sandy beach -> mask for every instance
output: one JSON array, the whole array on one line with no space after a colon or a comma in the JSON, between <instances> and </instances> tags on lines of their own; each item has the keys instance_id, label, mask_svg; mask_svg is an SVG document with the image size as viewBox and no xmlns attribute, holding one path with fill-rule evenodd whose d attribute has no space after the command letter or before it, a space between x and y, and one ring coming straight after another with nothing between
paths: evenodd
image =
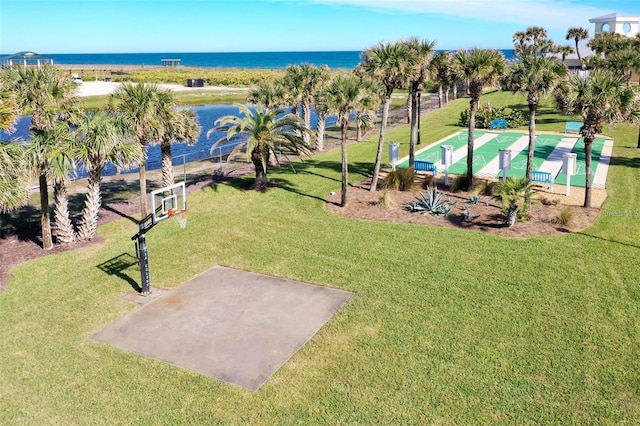
<instances>
[{"instance_id":1,"label":"sandy beach","mask_svg":"<svg viewBox=\"0 0 640 426\"><path fill-rule=\"evenodd\" d=\"M81 97L108 95L114 92L123 83L115 82L93 81L84 81L78 85L78 88L76 94ZM197 87L189 87L177 84L156 84L160 87L178 92L217 92L222 94L241 93L245 93L250 89L242 87L213 86Z\"/></svg>"}]
</instances>

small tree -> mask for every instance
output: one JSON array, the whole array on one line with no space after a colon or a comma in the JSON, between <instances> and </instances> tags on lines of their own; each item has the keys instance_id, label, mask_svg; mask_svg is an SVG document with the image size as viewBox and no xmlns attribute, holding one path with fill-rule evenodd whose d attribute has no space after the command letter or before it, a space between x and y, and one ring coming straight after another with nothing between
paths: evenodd
<instances>
[{"instance_id":1,"label":"small tree","mask_svg":"<svg viewBox=\"0 0 640 426\"><path fill-rule=\"evenodd\" d=\"M500 182L495 190L501 197L503 205L503 212L506 214L505 225L511 227L515 224L518 218L522 219L526 219L528 214L529 205L525 200L531 199L533 184L529 182L526 178L519 178L509 177L505 180Z\"/></svg>"},{"instance_id":2,"label":"small tree","mask_svg":"<svg viewBox=\"0 0 640 426\"><path fill-rule=\"evenodd\" d=\"M221 130L226 131L226 135L212 145L212 151L222 142L241 139L230 155L246 150L247 155L254 165L256 174L255 185L256 189L265 189L268 183L267 176L271 155L278 161L277 150L284 149L296 154L309 153L311 148L304 142L302 135L310 131L304 127L299 117L292 114L283 115L283 110L268 111L262 106L257 106L254 114L246 105L235 104L240 110L241 116L230 115L219 118L216 122L216 127L208 131L207 136L216 131Z\"/></svg>"}]
</instances>

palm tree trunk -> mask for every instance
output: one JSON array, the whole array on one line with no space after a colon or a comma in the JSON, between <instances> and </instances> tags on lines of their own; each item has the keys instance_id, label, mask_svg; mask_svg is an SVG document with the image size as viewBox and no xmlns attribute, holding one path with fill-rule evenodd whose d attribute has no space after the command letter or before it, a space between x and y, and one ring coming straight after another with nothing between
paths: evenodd
<instances>
[{"instance_id":1,"label":"palm tree trunk","mask_svg":"<svg viewBox=\"0 0 640 426\"><path fill-rule=\"evenodd\" d=\"M413 108L414 110L413 98L413 94L410 92L407 97L406 105L407 119L407 123L410 124L412 123L413 114L412 113Z\"/></svg>"},{"instance_id":2,"label":"palm tree trunk","mask_svg":"<svg viewBox=\"0 0 640 426\"><path fill-rule=\"evenodd\" d=\"M263 189L267 187L267 178L268 156L267 152L266 164L263 163L263 159L260 148L260 144L256 144L251 154L251 159L254 166L256 175L255 182L255 187L258 189Z\"/></svg>"},{"instance_id":3,"label":"palm tree trunk","mask_svg":"<svg viewBox=\"0 0 640 426\"><path fill-rule=\"evenodd\" d=\"M342 141L341 145L342 161L342 173L341 196L341 207L345 207L347 203L348 172L347 149L347 137L348 119L343 119L341 125Z\"/></svg>"},{"instance_id":4,"label":"palm tree trunk","mask_svg":"<svg viewBox=\"0 0 640 426\"><path fill-rule=\"evenodd\" d=\"M417 136L417 120L419 119L417 116L417 84L412 84L411 97L411 117L410 122L411 124L410 129L409 152L409 167L414 167L415 159L415 151Z\"/></svg>"},{"instance_id":5,"label":"palm tree trunk","mask_svg":"<svg viewBox=\"0 0 640 426\"><path fill-rule=\"evenodd\" d=\"M304 124L304 127L309 130L311 130L310 127L310 121L311 117L310 108L310 104L307 102L303 102L305 103L302 103L301 113ZM304 132L302 136L303 136L303 140L306 146L307 144L308 147L310 140L310 135L308 132Z\"/></svg>"},{"instance_id":6,"label":"palm tree trunk","mask_svg":"<svg viewBox=\"0 0 640 426\"><path fill-rule=\"evenodd\" d=\"M81 220L78 235L78 239L85 240L91 240L96 234L98 222L98 215L101 204L101 188L100 190L102 169L97 170L92 170L89 172L87 193L85 201L85 206L81 214Z\"/></svg>"},{"instance_id":7,"label":"palm tree trunk","mask_svg":"<svg viewBox=\"0 0 640 426\"><path fill-rule=\"evenodd\" d=\"M442 108L443 104L443 86L444 85L440 84L438 90L438 107L439 109Z\"/></svg>"},{"instance_id":8,"label":"palm tree trunk","mask_svg":"<svg viewBox=\"0 0 640 426\"><path fill-rule=\"evenodd\" d=\"M324 149L325 132L326 126L326 112L318 112L318 120L316 128L316 149L319 151L323 151Z\"/></svg>"},{"instance_id":9,"label":"palm tree trunk","mask_svg":"<svg viewBox=\"0 0 640 426\"><path fill-rule=\"evenodd\" d=\"M453 87L453 99L456 100L458 96L457 97L458 88L457 84L454 84ZM450 90L447 90L447 103L448 101L448 91Z\"/></svg>"},{"instance_id":10,"label":"palm tree trunk","mask_svg":"<svg viewBox=\"0 0 640 426\"><path fill-rule=\"evenodd\" d=\"M359 112L356 115L356 121L355 119L356 127L356 140L357 142L361 142L363 137L363 125L362 114L363 113Z\"/></svg>"},{"instance_id":11,"label":"palm tree trunk","mask_svg":"<svg viewBox=\"0 0 640 426\"><path fill-rule=\"evenodd\" d=\"M172 161L172 157L171 142L167 140L163 140L161 143L162 169L162 178L163 186L166 187L174 184L175 182L173 171Z\"/></svg>"},{"instance_id":12,"label":"palm tree trunk","mask_svg":"<svg viewBox=\"0 0 640 426\"><path fill-rule=\"evenodd\" d=\"M640 127L639 125L638 136L637 148L640 149Z\"/></svg>"},{"instance_id":13,"label":"palm tree trunk","mask_svg":"<svg viewBox=\"0 0 640 426\"><path fill-rule=\"evenodd\" d=\"M529 133L529 139L527 160L526 169L526 178L528 183L530 183L532 179L532 174L534 162L535 142L535 130L536 126L535 119L536 121L537 104L530 102L528 106L530 114L530 120L528 129Z\"/></svg>"},{"instance_id":14,"label":"palm tree trunk","mask_svg":"<svg viewBox=\"0 0 640 426\"><path fill-rule=\"evenodd\" d=\"M592 179L591 175L592 159L592 147L593 137L584 137L585 151L585 172L586 174L585 179L585 190L584 207L591 207L592 189Z\"/></svg>"},{"instance_id":15,"label":"palm tree trunk","mask_svg":"<svg viewBox=\"0 0 640 426\"><path fill-rule=\"evenodd\" d=\"M390 94L384 98L382 117L380 129L380 133L379 138L375 163L370 190L372 192L377 190L377 185L379 177L379 172L381 164L382 154L387 123L390 103Z\"/></svg>"},{"instance_id":16,"label":"palm tree trunk","mask_svg":"<svg viewBox=\"0 0 640 426\"><path fill-rule=\"evenodd\" d=\"M46 174L41 173L39 177L40 200L41 208L41 228L43 249L48 250L52 249L53 245L49 209L49 201L47 181Z\"/></svg>"},{"instance_id":17,"label":"palm tree trunk","mask_svg":"<svg viewBox=\"0 0 640 426\"><path fill-rule=\"evenodd\" d=\"M54 213L56 233L56 238L59 243L66 244L71 243L75 241L75 234L68 208L68 197L64 180L60 179L56 179L54 183Z\"/></svg>"},{"instance_id":18,"label":"palm tree trunk","mask_svg":"<svg viewBox=\"0 0 640 426\"><path fill-rule=\"evenodd\" d=\"M467 167L467 190L470 191L473 187L473 155L474 151L475 131L475 121L477 109L478 107L479 99L472 97L470 101L470 110L469 125L468 144Z\"/></svg>"}]
</instances>

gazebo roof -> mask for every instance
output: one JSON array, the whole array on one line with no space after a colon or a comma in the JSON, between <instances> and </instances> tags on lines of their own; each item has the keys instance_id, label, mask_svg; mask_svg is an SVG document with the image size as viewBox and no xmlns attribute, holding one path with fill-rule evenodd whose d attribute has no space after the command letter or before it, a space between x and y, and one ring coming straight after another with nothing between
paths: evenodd
<instances>
[{"instance_id":1,"label":"gazebo roof","mask_svg":"<svg viewBox=\"0 0 640 426\"><path fill-rule=\"evenodd\" d=\"M1 57L0 59L7 60L22 60L26 59L28 60L47 59L51 59L53 58L47 56L28 51L23 51L10 55Z\"/></svg>"},{"instance_id":2,"label":"gazebo roof","mask_svg":"<svg viewBox=\"0 0 640 426\"><path fill-rule=\"evenodd\" d=\"M44 64L53 64L53 58L43 55L28 51L23 51L11 55L5 56L0 57L0 63L4 65L31 64L38 64L38 67L41 63Z\"/></svg>"}]
</instances>

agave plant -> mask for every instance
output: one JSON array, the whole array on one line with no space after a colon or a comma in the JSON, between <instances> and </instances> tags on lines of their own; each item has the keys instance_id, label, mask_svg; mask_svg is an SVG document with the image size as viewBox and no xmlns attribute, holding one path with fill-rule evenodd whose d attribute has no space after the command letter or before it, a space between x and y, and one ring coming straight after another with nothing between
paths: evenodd
<instances>
[{"instance_id":1,"label":"agave plant","mask_svg":"<svg viewBox=\"0 0 640 426\"><path fill-rule=\"evenodd\" d=\"M410 212L419 212L425 215L428 214L447 216L451 210L447 202L444 198L444 194L438 192L436 188L428 188L427 195L425 195L422 191L414 202L410 204L407 208Z\"/></svg>"}]
</instances>

